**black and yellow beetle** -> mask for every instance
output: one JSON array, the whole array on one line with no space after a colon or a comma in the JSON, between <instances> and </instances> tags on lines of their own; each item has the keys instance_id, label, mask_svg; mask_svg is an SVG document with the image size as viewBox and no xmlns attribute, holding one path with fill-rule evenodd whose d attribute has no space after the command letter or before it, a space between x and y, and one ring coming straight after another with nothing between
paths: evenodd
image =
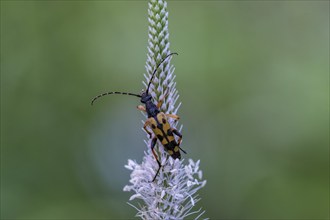
<instances>
[{"instance_id":1,"label":"black and yellow beetle","mask_svg":"<svg viewBox=\"0 0 330 220\"><path fill-rule=\"evenodd\" d=\"M168 55L158 64L153 73L148 84L146 91L141 93L141 95L132 93L122 92L107 92L99 95L94 98L91 102L92 106L95 100L106 95L114 94L129 95L139 97L141 102L146 106L141 105L137 106L138 109L147 113L148 118L143 126L144 130L148 133L150 138L152 138L151 145L151 149L154 156L159 166L157 171L152 181L153 182L157 176L161 168L161 164L154 150L156 144L158 139L161 143L168 154L174 159L181 159L180 150L186 153L185 151L180 148L180 145L182 140L182 136L180 132L174 128L171 127L168 121L168 118L172 118L175 120L179 120L179 116L172 114L166 114L160 111L161 106L163 101L162 99L155 105L152 100L152 97L149 93L149 88L157 70L162 63L169 57L175 54L178 55L177 53L172 53ZM148 130L147 127L150 127L154 135ZM178 141L176 141L174 135L178 136Z\"/></svg>"}]
</instances>

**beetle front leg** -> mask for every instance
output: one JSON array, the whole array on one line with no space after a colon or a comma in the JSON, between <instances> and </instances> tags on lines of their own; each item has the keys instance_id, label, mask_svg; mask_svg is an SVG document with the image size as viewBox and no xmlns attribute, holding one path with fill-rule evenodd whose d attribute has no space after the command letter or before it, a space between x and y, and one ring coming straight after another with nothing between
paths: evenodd
<instances>
[{"instance_id":1,"label":"beetle front leg","mask_svg":"<svg viewBox=\"0 0 330 220\"><path fill-rule=\"evenodd\" d=\"M158 175L161 168L161 164L160 161L159 161L157 156L154 150L154 148L157 142L157 138L155 137L154 137L151 142L151 148L153 155L155 158L157 162L159 167L158 166L158 170L157 170L155 175L152 181L150 182L154 182L157 176Z\"/></svg>"},{"instance_id":2,"label":"beetle front leg","mask_svg":"<svg viewBox=\"0 0 330 220\"><path fill-rule=\"evenodd\" d=\"M145 106L141 105L138 105L137 108L138 110L146 112L146 110Z\"/></svg>"},{"instance_id":3,"label":"beetle front leg","mask_svg":"<svg viewBox=\"0 0 330 220\"><path fill-rule=\"evenodd\" d=\"M169 93L170 92L166 91L165 95L159 100L157 104L157 107L159 110L162 105L164 100L169 94Z\"/></svg>"},{"instance_id":4,"label":"beetle front leg","mask_svg":"<svg viewBox=\"0 0 330 220\"><path fill-rule=\"evenodd\" d=\"M157 104L157 108L160 109L160 107L161 107L163 103L163 99L159 100L159 102Z\"/></svg>"}]
</instances>

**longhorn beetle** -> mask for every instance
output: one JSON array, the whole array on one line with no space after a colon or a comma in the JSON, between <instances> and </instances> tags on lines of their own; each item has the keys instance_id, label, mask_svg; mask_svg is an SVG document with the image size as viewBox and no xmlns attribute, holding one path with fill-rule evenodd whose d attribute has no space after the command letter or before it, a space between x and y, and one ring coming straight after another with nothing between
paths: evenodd
<instances>
[{"instance_id":1,"label":"longhorn beetle","mask_svg":"<svg viewBox=\"0 0 330 220\"><path fill-rule=\"evenodd\" d=\"M180 150L185 153L186 153L180 146L182 140L182 136L180 132L174 128L171 127L168 121L168 118L172 118L175 120L179 120L179 116L172 114L166 114L160 111L160 108L163 102L164 97L155 105L152 101L152 97L149 93L149 88L157 70L164 61L169 57L173 55L179 55L176 53L171 53L166 56L156 67L151 77L147 87L146 91L141 93L141 95L132 93L124 92L107 92L99 95L92 99L91 105L99 98L108 95L113 94L117 94L135 96L140 98L140 101L146 106L140 105L136 108L147 113L148 118L144 124L143 128L152 139L151 144L151 149L154 156L159 166L157 171L152 181L153 183L158 174L162 165L161 164L154 150L154 148L157 142L157 138L160 141L164 148L170 156L174 159L178 158L181 159ZM151 127L154 137L151 132L146 127ZM174 138L174 134L178 137L178 141Z\"/></svg>"}]
</instances>

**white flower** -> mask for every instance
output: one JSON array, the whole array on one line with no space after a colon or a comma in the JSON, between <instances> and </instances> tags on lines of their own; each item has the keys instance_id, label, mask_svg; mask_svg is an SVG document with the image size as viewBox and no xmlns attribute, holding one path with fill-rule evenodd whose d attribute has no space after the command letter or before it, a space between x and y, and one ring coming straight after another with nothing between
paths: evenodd
<instances>
[{"instance_id":1,"label":"white flower","mask_svg":"<svg viewBox=\"0 0 330 220\"><path fill-rule=\"evenodd\" d=\"M139 199L143 201L138 206L128 203L138 211L137 215L143 219L183 219L187 217L191 218L195 215L196 220L205 212L201 209L193 210L194 207L200 199L197 193L199 189L205 186L207 180L202 180L202 171L198 169L200 161L195 162L191 159L188 160L188 165L184 165L184 160L174 159L165 152L162 145L157 143L155 147L159 160L162 166L160 171L154 182L152 182L158 168L158 164L153 155L150 148L151 140L145 141L148 148L144 156L141 164L129 159L128 163L125 167L133 172L131 173L130 185L124 186L124 191L131 191L134 193L129 200ZM148 55L146 65L145 83L143 82L146 88L156 67L166 56L170 54L169 47L168 19L167 2L160 0L150 0L148 11L149 30L148 47ZM159 110L165 113L176 114L181 104L175 105L179 97L176 87L174 71L174 67L170 63L172 56L163 62L159 67L152 81L149 91L155 102L161 99L165 100ZM173 128L177 127L178 121L168 120Z\"/></svg>"},{"instance_id":2,"label":"white flower","mask_svg":"<svg viewBox=\"0 0 330 220\"><path fill-rule=\"evenodd\" d=\"M152 179L158 166L157 163L150 152L146 153L141 164L131 160L128 160L128 165L125 167L132 170L130 182L132 184L124 186L124 191L133 191L134 193L129 200L138 199L143 200L144 204L137 207L129 203L133 207L138 211L137 215L143 219L183 219L189 216L199 214L196 218L200 217L204 213L200 209L196 211L192 211L193 208L200 199L198 196L197 191L206 185L206 180L201 180L201 172L199 169L199 161L195 162L189 158L189 165L183 165L183 160L176 159L174 160L171 156L163 163L162 170L154 182L151 182ZM162 158L167 158L166 152L163 152Z\"/></svg>"}]
</instances>

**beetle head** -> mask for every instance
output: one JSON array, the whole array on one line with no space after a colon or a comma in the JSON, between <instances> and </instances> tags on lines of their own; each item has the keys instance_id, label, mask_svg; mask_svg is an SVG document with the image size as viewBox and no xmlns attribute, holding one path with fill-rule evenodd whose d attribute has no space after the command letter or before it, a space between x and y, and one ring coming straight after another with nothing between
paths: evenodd
<instances>
[{"instance_id":1,"label":"beetle head","mask_svg":"<svg viewBox=\"0 0 330 220\"><path fill-rule=\"evenodd\" d=\"M140 99L141 103L145 103L144 104L152 99L152 96L145 91L142 91L141 96L141 101Z\"/></svg>"}]
</instances>

